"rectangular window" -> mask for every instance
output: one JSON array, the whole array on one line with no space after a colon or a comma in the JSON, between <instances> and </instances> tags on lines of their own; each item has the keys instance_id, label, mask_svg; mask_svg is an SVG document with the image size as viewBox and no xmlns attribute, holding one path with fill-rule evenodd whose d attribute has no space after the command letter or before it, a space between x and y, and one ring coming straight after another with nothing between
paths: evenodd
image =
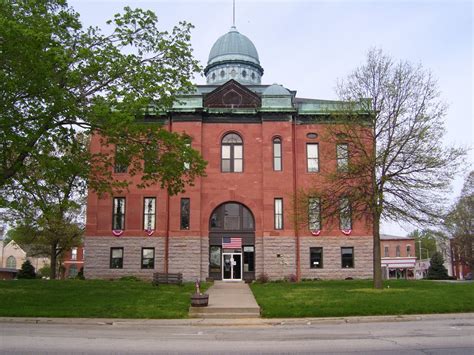
<instances>
[{"instance_id":1,"label":"rectangular window","mask_svg":"<svg viewBox=\"0 0 474 355\"><path fill-rule=\"evenodd\" d=\"M274 228L278 230L283 229L283 199L281 198L275 198L274 201Z\"/></svg>"},{"instance_id":2,"label":"rectangular window","mask_svg":"<svg viewBox=\"0 0 474 355\"><path fill-rule=\"evenodd\" d=\"M384 255L385 257L389 257L389 247L386 246L384 249Z\"/></svg>"},{"instance_id":3,"label":"rectangular window","mask_svg":"<svg viewBox=\"0 0 474 355\"><path fill-rule=\"evenodd\" d=\"M339 171L346 172L348 169L348 163L349 157L348 148L348 144L337 144L336 146L337 166L337 170Z\"/></svg>"},{"instance_id":4,"label":"rectangular window","mask_svg":"<svg viewBox=\"0 0 474 355\"><path fill-rule=\"evenodd\" d=\"M407 257L411 257L411 246L409 245L406 246L406 251Z\"/></svg>"},{"instance_id":5,"label":"rectangular window","mask_svg":"<svg viewBox=\"0 0 474 355\"><path fill-rule=\"evenodd\" d=\"M185 161L184 164L184 170L189 170L190 168L190 163ZM184 145L188 148L192 147L191 146L191 143L187 143Z\"/></svg>"},{"instance_id":6,"label":"rectangular window","mask_svg":"<svg viewBox=\"0 0 474 355\"><path fill-rule=\"evenodd\" d=\"M319 161L318 144L316 143L307 143L307 171L310 172L318 172L319 170Z\"/></svg>"},{"instance_id":7,"label":"rectangular window","mask_svg":"<svg viewBox=\"0 0 474 355\"><path fill-rule=\"evenodd\" d=\"M75 247L71 249L71 260L77 260L77 249L78 251L77 247Z\"/></svg>"},{"instance_id":8,"label":"rectangular window","mask_svg":"<svg viewBox=\"0 0 474 355\"><path fill-rule=\"evenodd\" d=\"M311 247L310 250L310 268L323 268L323 248L321 247Z\"/></svg>"},{"instance_id":9,"label":"rectangular window","mask_svg":"<svg viewBox=\"0 0 474 355\"><path fill-rule=\"evenodd\" d=\"M121 247L118 248L116 247L112 248L111 247L110 258L110 268L115 269L122 269L123 267L123 248Z\"/></svg>"},{"instance_id":10,"label":"rectangular window","mask_svg":"<svg viewBox=\"0 0 474 355\"><path fill-rule=\"evenodd\" d=\"M142 248L141 264L141 268L144 269L154 269L155 249L156 248Z\"/></svg>"},{"instance_id":11,"label":"rectangular window","mask_svg":"<svg viewBox=\"0 0 474 355\"><path fill-rule=\"evenodd\" d=\"M234 162L233 160L234 166L234 172L242 172L243 170L243 146L241 145L235 145L233 146L234 152L233 150L234 156Z\"/></svg>"},{"instance_id":12,"label":"rectangular window","mask_svg":"<svg viewBox=\"0 0 474 355\"><path fill-rule=\"evenodd\" d=\"M123 197L117 197L113 199L113 216L112 229L115 230L124 230L125 228L125 198Z\"/></svg>"},{"instance_id":13,"label":"rectangular window","mask_svg":"<svg viewBox=\"0 0 474 355\"><path fill-rule=\"evenodd\" d=\"M400 246L396 246L396 257L400 257Z\"/></svg>"},{"instance_id":14,"label":"rectangular window","mask_svg":"<svg viewBox=\"0 0 474 355\"><path fill-rule=\"evenodd\" d=\"M341 250L341 264L342 268L353 268L354 266L354 252L353 247L342 247Z\"/></svg>"},{"instance_id":15,"label":"rectangular window","mask_svg":"<svg viewBox=\"0 0 474 355\"><path fill-rule=\"evenodd\" d=\"M143 225L144 230L148 230L150 231L155 229L156 205L156 198L154 197L147 197L145 198L144 199L144 227Z\"/></svg>"},{"instance_id":16,"label":"rectangular window","mask_svg":"<svg viewBox=\"0 0 474 355\"><path fill-rule=\"evenodd\" d=\"M341 198L340 201L340 229L343 230L350 230L352 229L351 210L350 203L348 198Z\"/></svg>"},{"instance_id":17,"label":"rectangular window","mask_svg":"<svg viewBox=\"0 0 474 355\"><path fill-rule=\"evenodd\" d=\"M255 270L255 263L254 246L245 246L243 247L244 257L244 272L254 272Z\"/></svg>"},{"instance_id":18,"label":"rectangular window","mask_svg":"<svg viewBox=\"0 0 474 355\"><path fill-rule=\"evenodd\" d=\"M209 260L210 268L210 272L215 273L220 273L221 271L221 247L219 246L210 246Z\"/></svg>"},{"instance_id":19,"label":"rectangular window","mask_svg":"<svg viewBox=\"0 0 474 355\"><path fill-rule=\"evenodd\" d=\"M273 165L274 171L282 171L282 146L281 139L277 137L273 139Z\"/></svg>"},{"instance_id":20,"label":"rectangular window","mask_svg":"<svg viewBox=\"0 0 474 355\"><path fill-rule=\"evenodd\" d=\"M181 204L180 229L183 230L188 230L190 227L190 199L188 198L181 198Z\"/></svg>"},{"instance_id":21,"label":"rectangular window","mask_svg":"<svg viewBox=\"0 0 474 355\"><path fill-rule=\"evenodd\" d=\"M310 196L308 203L308 227L310 231L316 231L321 230L320 208L320 202L319 198L311 197Z\"/></svg>"},{"instance_id":22,"label":"rectangular window","mask_svg":"<svg viewBox=\"0 0 474 355\"><path fill-rule=\"evenodd\" d=\"M119 145L117 146L116 147L115 153L114 172L117 173L126 173L128 168L129 162L128 158L124 151L124 147Z\"/></svg>"}]
</instances>

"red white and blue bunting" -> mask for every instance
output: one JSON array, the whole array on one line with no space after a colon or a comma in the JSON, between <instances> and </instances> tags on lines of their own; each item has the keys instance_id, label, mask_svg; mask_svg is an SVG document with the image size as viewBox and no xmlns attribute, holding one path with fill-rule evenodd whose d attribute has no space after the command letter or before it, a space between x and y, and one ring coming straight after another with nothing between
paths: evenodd
<instances>
[{"instance_id":1,"label":"red white and blue bunting","mask_svg":"<svg viewBox=\"0 0 474 355\"><path fill-rule=\"evenodd\" d=\"M311 235L315 236L319 236L321 232L321 230L312 230L311 233Z\"/></svg>"},{"instance_id":2,"label":"red white and blue bunting","mask_svg":"<svg viewBox=\"0 0 474 355\"><path fill-rule=\"evenodd\" d=\"M352 229L341 229L341 232L345 235L350 235L352 233Z\"/></svg>"},{"instance_id":3,"label":"red white and blue bunting","mask_svg":"<svg viewBox=\"0 0 474 355\"><path fill-rule=\"evenodd\" d=\"M113 235L117 237L120 237L123 233L125 231L121 230L112 230Z\"/></svg>"},{"instance_id":4,"label":"red white and blue bunting","mask_svg":"<svg viewBox=\"0 0 474 355\"><path fill-rule=\"evenodd\" d=\"M147 235L148 236L149 236L153 235L154 231L153 229L146 229L145 232Z\"/></svg>"}]
</instances>

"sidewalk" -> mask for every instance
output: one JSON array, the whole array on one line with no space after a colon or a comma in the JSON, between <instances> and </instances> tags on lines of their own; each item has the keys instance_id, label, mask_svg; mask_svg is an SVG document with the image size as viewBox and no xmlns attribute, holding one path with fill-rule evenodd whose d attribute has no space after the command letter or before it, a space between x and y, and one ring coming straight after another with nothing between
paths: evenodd
<instances>
[{"instance_id":1,"label":"sidewalk","mask_svg":"<svg viewBox=\"0 0 474 355\"><path fill-rule=\"evenodd\" d=\"M253 294L247 284L243 282L231 282L215 281L213 285L206 292L209 296L209 303L207 307L190 307L189 315L193 318L258 318L260 315L260 308L257 303Z\"/></svg>"},{"instance_id":2,"label":"sidewalk","mask_svg":"<svg viewBox=\"0 0 474 355\"><path fill-rule=\"evenodd\" d=\"M51 318L29 317L0 317L0 323L22 323L45 324L84 325L93 325L116 326L127 325L164 327L169 326L256 326L264 327L267 326L295 326L319 324L371 323L380 322L396 322L430 320L434 321L446 319L474 319L474 313L451 313L449 314L400 315L382 316L344 317L310 318L271 318L265 319L261 318L241 319L204 319L200 318L190 319L109 319L87 318Z\"/></svg>"}]
</instances>

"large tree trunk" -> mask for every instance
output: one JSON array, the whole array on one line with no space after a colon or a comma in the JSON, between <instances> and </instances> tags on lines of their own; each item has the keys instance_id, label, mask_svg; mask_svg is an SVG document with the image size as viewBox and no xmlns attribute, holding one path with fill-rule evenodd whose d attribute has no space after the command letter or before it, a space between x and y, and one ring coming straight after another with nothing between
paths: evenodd
<instances>
[{"instance_id":1,"label":"large tree trunk","mask_svg":"<svg viewBox=\"0 0 474 355\"><path fill-rule=\"evenodd\" d=\"M380 216L376 211L373 214L373 284L375 289L382 289L383 287L382 275L381 260L380 234Z\"/></svg>"},{"instance_id":2,"label":"large tree trunk","mask_svg":"<svg viewBox=\"0 0 474 355\"><path fill-rule=\"evenodd\" d=\"M56 252L57 252L56 248L56 244L55 243L51 245L51 250L50 255L51 259L51 263L50 267L51 271L51 279L56 279L57 275L57 257Z\"/></svg>"}]
</instances>

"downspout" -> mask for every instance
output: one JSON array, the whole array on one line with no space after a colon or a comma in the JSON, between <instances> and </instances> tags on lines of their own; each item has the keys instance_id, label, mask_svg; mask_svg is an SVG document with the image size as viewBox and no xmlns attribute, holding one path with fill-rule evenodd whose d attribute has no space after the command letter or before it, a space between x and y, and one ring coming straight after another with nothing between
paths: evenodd
<instances>
[{"instance_id":1,"label":"downspout","mask_svg":"<svg viewBox=\"0 0 474 355\"><path fill-rule=\"evenodd\" d=\"M168 191L167 192L167 222L166 224L167 228L165 238L165 255L164 260L165 258L164 272L168 274L169 268L169 248L170 226L170 195ZM169 115L168 122L168 126L169 132L172 132L172 117L170 113Z\"/></svg>"},{"instance_id":2,"label":"downspout","mask_svg":"<svg viewBox=\"0 0 474 355\"><path fill-rule=\"evenodd\" d=\"M300 258L300 245L299 234L298 219L297 196L297 164L296 135L296 116L292 116L292 131L293 165L293 196L294 220L295 218L294 225L294 229L296 241L296 275L297 281L301 281Z\"/></svg>"}]
</instances>

